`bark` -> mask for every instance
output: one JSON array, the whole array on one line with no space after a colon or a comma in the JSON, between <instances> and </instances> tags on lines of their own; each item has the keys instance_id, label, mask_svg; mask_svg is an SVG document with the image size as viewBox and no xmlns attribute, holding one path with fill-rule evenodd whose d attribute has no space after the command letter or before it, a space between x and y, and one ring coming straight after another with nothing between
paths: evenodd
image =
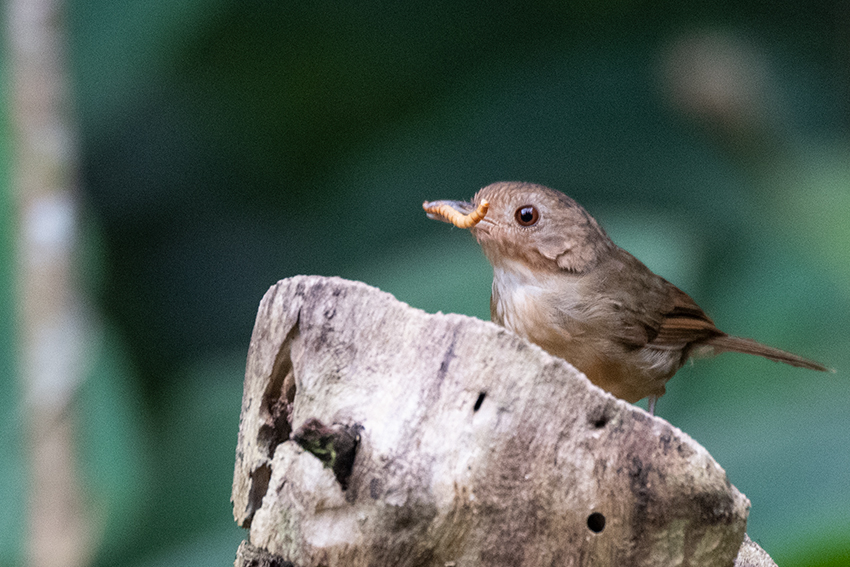
<instances>
[{"instance_id":1,"label":"bark","mask_svg":"<svg viewBox=\"0 0 850 567\"><path fill-rule=\"evenodd\" d=\"M486 565L732 566L744 539L749 504L706 450L680 430L597 388L572 366L494 324L459 315L426 314L364 284L332 278L298 276L280 282L269 290L260 305L248 355L232 498L236 522L250 530L250 541L263 555L301 567L325 565L469 566Z\"/></svg>"}]
</instances>

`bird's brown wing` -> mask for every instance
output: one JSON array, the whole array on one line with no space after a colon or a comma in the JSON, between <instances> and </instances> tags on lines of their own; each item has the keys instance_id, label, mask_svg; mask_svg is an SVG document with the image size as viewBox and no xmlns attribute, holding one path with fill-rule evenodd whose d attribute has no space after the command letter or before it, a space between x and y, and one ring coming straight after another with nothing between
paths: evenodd
<instances>
[{"instance_id":1,"label":"bird's brown wing","mask_svg":"<svg viewBox=\"0 0 850 567\"><path fill-rule=\"evenodd\" d=\"M607 276L598 282L600 294L609 298L612 308L616 315L612 317L612 334L621 342L631 348L649 347L664 350L687 350L692 343L703 341L714 336L722 335L713 322L694 301L691 297L664 279L651 272L644 264L622 249L617 249L612 255L606 268Z\"/></svg>"},{"instance_id":2,"label":"bird's brown wing","mask_svg":"<svg viewBox=\"0 0 850 567\"><path fill-rule=\"evenodd\" d=\"M612 253L606 276L594 282L597 293L608 298L610 305L607 333L627 348L647 348L669 351L679 351L681 364L692 354L695 347L708 346L713 348L715 353L730 351L756 355L795 366L823 371L831 370L821 364L788 352L761 344L751 339L735 337L722 332L689 295L651 271L637 259L621 249L617 249Z\"/></svg>"},{"instance_id":3,"label":"bird's brown wing","mask_svg":"<svg viewBox=\"0 0 850 567\"><path fill-rule=\"evenodd\" d=\"M828 372L829 368L819 363L780 349L768 346L751 339L731 336L717 329L713 322L689 296L670 283L671 310L662 319L656 336L645 345L653 348L667 350L682 350L682 363L691 353L693 347L703 345L713 347L714 353L727 352L737 352L759 356L794 366Z\"/></svg>"},{"instance_id":4,"label":"bird's brown wing","mask_svg":"<svg viewBox=\"0 0 850 567\"><path fill-rule=\"evenodd\" d=\"M623 313L616 334L619 341L633 348L648 347L661 350L682 350L684 356L693 344L699 343L724 334L715 327L713 322L689 296L668 282L662 280L665 285L653 289L651 295ZM651 305L654 309L647 309L646 305Z\"/></svg>"},{"instance_id":5,"label":"bird's brown wing","mask_svg":"<svg viewBox=\"0 0 850 567\"><path fill-rule=\"evenodd\" d=\"M713 338L724 335L691 297L673 285L668 283L669 300L668 308L664 310L664 314L657 329L657 334L646 345L654 348L667 350L688 349L692 344L703 343Z\"/></svg>"}]
</instances>

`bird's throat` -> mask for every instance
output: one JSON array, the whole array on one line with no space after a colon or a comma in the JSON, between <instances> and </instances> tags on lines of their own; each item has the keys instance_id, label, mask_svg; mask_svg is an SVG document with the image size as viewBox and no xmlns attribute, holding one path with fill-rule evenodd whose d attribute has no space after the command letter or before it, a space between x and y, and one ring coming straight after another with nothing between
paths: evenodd
<instances>
[{"instance_id":1,"label":"bird's throat","mask_svg":"<svg viewBox=\"0 0 850 567\"><path fill-rule=\"evenodd\" d=\"M553 339L544 330L555 328L564 331L558 339L559 343L568 338L568 330L564 325L564 318L568 318L572 307L578 303L580 299L578 288L580 277L564 273L556 274L534 270L519 262L507 260L494 265L491 304L491 317L493 321L542 346Z\"/></svg>"}]
</instances>

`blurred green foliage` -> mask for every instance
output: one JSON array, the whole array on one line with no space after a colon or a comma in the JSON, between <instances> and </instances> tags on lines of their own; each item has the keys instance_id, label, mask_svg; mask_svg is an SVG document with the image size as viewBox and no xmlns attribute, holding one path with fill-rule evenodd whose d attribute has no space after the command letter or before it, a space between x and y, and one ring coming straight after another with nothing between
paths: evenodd
<instances>
[{"instance_id":1,"label":"blurred green foliage","mask_svg":"<svg viewBox=\"0 0 850 567\"><path fill-rule=\"evenodd\" d=\"M81 274L105 321L92 346L92 374L79 395L81 460L102 535L97 565L201 565L230 563L243 533L233 523L228 502L240 403L244 359L258 302L275 280L300 273L335 275L367 281L426 311L460 312L487 319L491 270L467 233L427 220L419 207L424 199L470 197L481 186L504 179L535 181L566 191L596 215L618 243L693 296L723 329L822 360L840 371L827 377L732 354L680 370L658 412L707 447L753 504L748 531L781 565L850 565L850 353L846 329L850 328L850 66L845 35L850 16L843 2L648 3L621 1L562 3L545 0L483 4L467 0L426 3L155 0L72 0L67 4L70 53L82 142L82 187L87 210ZM762 81L744 111L676 105L665 66L677 48L708 33ZM20 513L6 515L0 531L0 565L20 558L23 471L17 398L2 396L2 441L15 455L0 461L0 497ZM1 176L0 289L11 290L12 211L7 173ZM16 392L12 376L12 296L4 292L0 307L0 373L5 392ZM0 171L9 172L8 140L0 137Z\"/></svg>"},{"instance_id":2,"label":"blurred green foliage","mask_svg":"<svg viewBox=\"0 0 850 567\"><path fill-rule=\"evenodd\" d=\"M4 393L0 397L0 502L5 510L0 516L0 565L15 564L23 558L20 543L25 531L20 518L24 517L24 498L21 492L25 479L25 469L23 463L23 449L24 439L19 404L20 393L16 379L15 364L15 349L14 298L12 292L14 284L14 243L13 201L10 189L10 171L11 157L10 128L7 112L0 114L0 391ZM0 96L8 100L7 66L5 61L0 60Z\"/></svg>"}]
</instances>

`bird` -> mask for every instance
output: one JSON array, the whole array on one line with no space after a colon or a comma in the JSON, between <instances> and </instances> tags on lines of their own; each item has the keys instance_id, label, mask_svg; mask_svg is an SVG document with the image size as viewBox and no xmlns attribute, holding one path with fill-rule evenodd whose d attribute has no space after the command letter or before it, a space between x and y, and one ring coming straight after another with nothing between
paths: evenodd
<instances>
[{"instance_id":1,"label":"bird","mask_svg":"<svg viewBox=\"0 0 850 567\"><path fill-rule=\"evenodd\" d=\"M647 397L649 413L654 414L655 403L665 393L667 381L692 357L731 352L751 354L798 367L821 371L831 371L826 366L792 353L722 332L690 296L651 270L631 254L615 244L602 227L579 203L561 192L532 182L497 182L478 190L471 202L443 200L422 203L428 217L469 229L494 269L490 303L491 320L558 357L568 361L596 385L631 404Z\"/></svg>"}]
</instances>

